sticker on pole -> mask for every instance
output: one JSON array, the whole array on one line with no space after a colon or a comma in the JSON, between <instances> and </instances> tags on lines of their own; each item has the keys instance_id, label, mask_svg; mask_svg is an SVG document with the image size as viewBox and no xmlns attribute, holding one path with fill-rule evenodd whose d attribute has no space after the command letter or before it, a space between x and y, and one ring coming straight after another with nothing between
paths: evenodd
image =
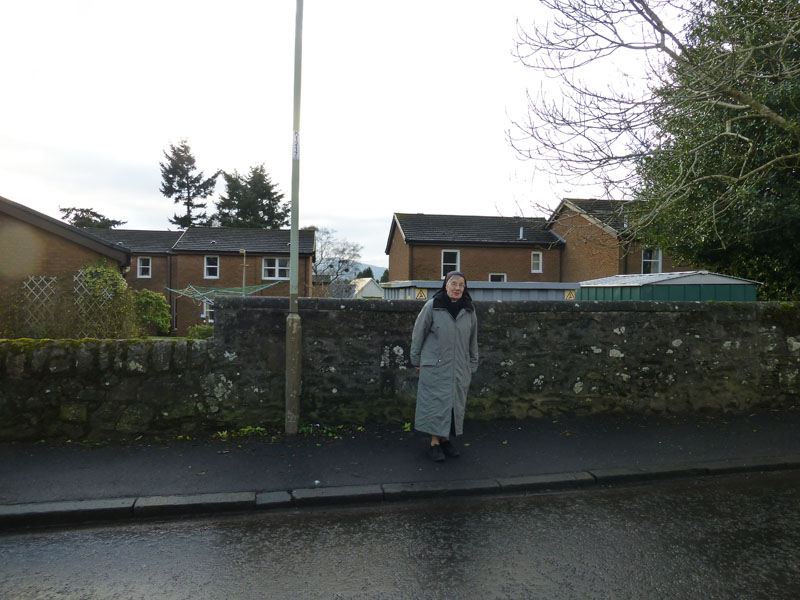
<instances>
[{"instance_id":1,"label":"sticker on pole","mask_svg":"<svg viewBox=\"0 0 800 600\"><path fill-rule=\"evenodd\" d=\"M293 160L300 160L299 137L299 131L294 131L293 138Z\"/></svg>"}]
</instances>

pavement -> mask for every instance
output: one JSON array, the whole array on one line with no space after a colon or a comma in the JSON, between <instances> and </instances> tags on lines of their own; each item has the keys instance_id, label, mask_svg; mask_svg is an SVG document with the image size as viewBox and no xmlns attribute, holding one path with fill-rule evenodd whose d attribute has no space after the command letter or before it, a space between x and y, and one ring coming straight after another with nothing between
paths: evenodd
<instances>
[{"instance_id":1,"label":"pavement","mask_svg":"<svg viewBox=\"0 0 800 600\"><path fill-rule=\"evenodd\" d=\"M396 425L366 425L362 427L328 427L312 425L295 437L278 432L199 439L140 439L105 443L53 442L0 444L0 530L106 521L238 511L303 508L358 503L375 503L454 495L526 493L632 484L669 478L713 476L723 474L800 468L800 407L775 410L761 410L747 414L664 417L596 416L517 421L466 422L464 435L455 440L463 455L436 464L424 455L429 438Z\"/></svg>"}]
</instances>

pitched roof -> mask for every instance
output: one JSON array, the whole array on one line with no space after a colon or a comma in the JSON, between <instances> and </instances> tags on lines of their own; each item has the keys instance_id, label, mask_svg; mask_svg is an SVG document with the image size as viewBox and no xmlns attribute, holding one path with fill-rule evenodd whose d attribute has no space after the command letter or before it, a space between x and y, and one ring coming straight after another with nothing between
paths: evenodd
<instances>
[{"instance_id":1,"label":"pitched roof","mask_svg":"<svg viewBox=\"0 0 800 600\"><path fill-rule=\"evenodd\" d=\"M358 278L351 280L350 285L353 290L353 295L356 297L364 297L383 298L383 289L373 278L367 277L365 278Z\"/></svg>"},{"instance_id":2,"label":"pitched roof","mask_svg":"<svg viewBox=\"0 0 800 600\"><path fill-rule=\"evenodd\" d=\"M274 230L255 228L192 227L184 231L133 230L117 229L84 229L113 243L124 245L136 254L146 253L207 252L221 253L230 252L238 253L240 249L255 253L289 254L290 230ZM314 231L302 230L298 232L300 237L300 255L314 254Z\"/></svg>"},{"instance_id":3,"label":"pitched roof","mask_svg":"<svg viewBox=\"0 0 800 600\"><path fill-rule=\"evenodd\" d=\"M184 232L178 231L162 231L140 230L85 228L82 230L115 244L127 247L131 252L139 254L144 253L168 253Z\"/></svg>"},{"instance_id":4,"label":"pitched roof","mask_svg":"<svg viewBox=\"0 0 800 600\"><path fill-rule=\"evenodd\" d=\"M589 217L619 234L626 229L626 220L624 212L630 201L594 199L583 199L565 198L553 213L548 222L548 228L554 222L565 207Z\"/></svg>"},{"instance_id":5,"label":"pitched roof","mask_svg":"<svg viewBox=\"0 0 800 600\"><path fill-rule=\"evenodd\" d=\"M53 234L64 238L74 243L88 248L93 251L110 258L123 266L129 264L129 248L108 241L100 237L64 222L41 213L21 204L0 196L0 212Z\"/></svg>"},{"instance_id":6,"label":"pitched roof","mask_svg":"<svg viewBox=\"0 0 800 600\"><path fill-rule=\"evenodd\" d=\"M399 230L406 243L429 244L447 244L493 246L539 246L563 242L556 234L545 229L546 220L542 218L448 215L440 215L395 213L389 235L385 252L389 253L392 238L395 230Z\"/></svg>"},{"instance_id":7,"label":"pitched roof","mask_svg":"<svg viewBox=\"0 0 800 600\"><path fill-rule=\"evenodd\" d=\"M173 250L177 252L238 252L241 248L254 253L289 254L290 230L283 230L213 227L192 227L187 229L175 244ZM299 230L299 237L300 246L298 251L300 255L312 255L315 251L315 232L311 230Z\"/></svg>"}]
</instances>

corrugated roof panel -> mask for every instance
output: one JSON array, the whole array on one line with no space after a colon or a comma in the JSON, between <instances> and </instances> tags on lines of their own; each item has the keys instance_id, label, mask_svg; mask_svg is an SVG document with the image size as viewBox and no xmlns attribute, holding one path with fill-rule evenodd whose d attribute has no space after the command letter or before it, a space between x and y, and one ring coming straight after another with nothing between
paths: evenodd
<instances>
[{"instance_id":1,"label":"corrugated roof panel","mask_svg":"<svg viewBox=\"0 0 800 600\"><path fill-rule=\"evenodd\" d=\"M703 284L728 285L743 284L759 284L759 282L706 271L687 271L685 272L671 272L647 274L634 274L618 275L580 282L580 287L618 287L674 284L675 283L696 285Z\"/></svg>"}]
</instances>

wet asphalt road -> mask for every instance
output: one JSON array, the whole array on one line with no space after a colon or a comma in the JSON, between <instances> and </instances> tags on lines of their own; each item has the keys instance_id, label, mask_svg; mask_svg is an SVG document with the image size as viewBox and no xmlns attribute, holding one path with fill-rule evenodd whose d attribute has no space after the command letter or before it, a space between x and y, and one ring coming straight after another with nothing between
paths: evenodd
<instances>
[{"instance_id":1,"label":"wet asphalt road","mask_svg":"<svg viewBox=\"0 0 800 600\"><path fill-rule=\"evenodd\" d=\"M271 512L180 521L151 521L0 534L0 599L127 599L394 598L686 599L794 599L800 597L800 472L785 472L677 481L641 486L522 497L453 499L367 507Z\"/></svg>"}]
</instances>

